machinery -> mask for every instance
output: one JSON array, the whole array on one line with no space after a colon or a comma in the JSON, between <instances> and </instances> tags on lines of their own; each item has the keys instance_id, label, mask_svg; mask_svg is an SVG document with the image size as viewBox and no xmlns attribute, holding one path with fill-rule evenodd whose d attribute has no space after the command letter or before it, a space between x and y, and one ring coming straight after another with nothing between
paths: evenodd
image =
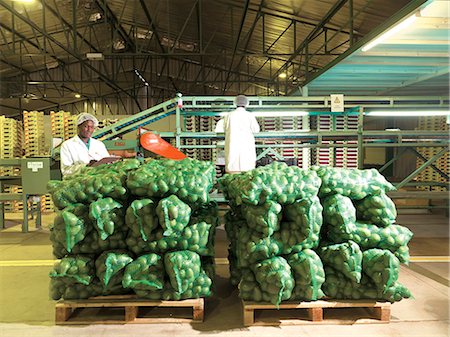
<instances>
[{"instance_id":1,"label":"machinery","mask_svg":"<svg viewBox=\"0 0 450 337\"><path fill-rule=\"evenodd\" d=\"M42 158L26 158L0 159L0 166L7 166L20 167L21 171L21 176L12 176L0 177L0 228L5 228L4 215L4 205L3 201L7 201L18 200L23 202L23 216L22 231L27 233L28 229L29 201L32 205L33 201L29 200L34 196L40 196L48 193L46 185L49 180L61 180L61 175L58 164L50 157ZM5 185L15 185L22 186L22 193L4 193L4 189ZM40 198L36 198L37 204L36 228L41 228L41 211Z\"/></svg>"}]
</instances>

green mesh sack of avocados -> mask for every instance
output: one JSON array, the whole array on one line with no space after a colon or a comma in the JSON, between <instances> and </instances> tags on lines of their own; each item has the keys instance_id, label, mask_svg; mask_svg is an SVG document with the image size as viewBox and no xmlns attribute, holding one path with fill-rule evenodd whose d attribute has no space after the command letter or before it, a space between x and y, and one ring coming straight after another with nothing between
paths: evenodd
<instances>
[{"instance_id":1,"label":"green mesh sack of avocados","mask_svg":"<svg viewBox=\"0 0 450 337\"><path fill-rule=\"evenodd\" d=\"M200 275L201 269L201 262L200 257L197 253L186 250L182 251L178 251L164 254L164 263L165 269L170 281L171 286L179 293L181 294L187 291L196 278Z\"/></svg>"},{"instance_id":2,"label":"green mesh sack of avocados","mask_svg":"<svg viewBox=\"0 0 450 337\"><path fill-rule=\"evenodd\" d=\"M122 286L123 273L125 268L133 259L128 255L126 251L105 251L96 259L95 264L96 270L96 274L102 285L105 290L111 289L115 286Z\"/></svg>"},{"instance_id":3,"label":"green mesh sack of avocados","mask_svg":"<svg viewBox=\"0 0 450 337\"><path fill-rule=\"evenodd\" d=\"M116 162L108 164L104 164L92 167L93 166L89 166L83 167L80 171L81 174L93 175L104 174L108 173L113 172L119 175L126 175L128 171L134 170L138 168L141 164L139 160L135 158L128 158L126 159L122 159ZM70 175L64 178L67 179L72 179L78 175Z\"/></svg>"},{"instance_id":4,"label":"green mesh sack of avocados","mask_svg":"<svg viewBox=\"0 0 450 337\"><path fill-rule=\"evenodd\" d=\"M109 197L103 199L99 199L96 201L91 203L89 207L89 216L100 235L101 240L105 240L109 236L113 234L116 228L123 228L124 224L124 212L122 204Z\"/></svg>"},{"instance_id":5,"label":"green mesh sack of avocados","mask_svg":"<svg viewBox=\"0 0 450 337\"><path fill-rule=\"evenodd\" d=\"M147 241L152 231L159 227L159 223L158 218L156 212L156 205L153 200L149 199L138 199L133 201L127 209L125 217L125 222L132 232L136 235L141 236L142 240Z\"/></svg>"},{"instance_id":6,"label":"green mesh sack of avocados","mask_svg":"<svg viewBox=\"0 0 450 337\"><path fill-rule=\"evenodd\" d=\"M270 237L275 231L279 230L279 225L281 220L282 214L282 209L281 205L275 202L269 200L265 203L261 205L256 206L243 204L241 210L244 219L247 221L247 225L252 229L259 232L268 237Z\"/></svg>"},{"instance_id":7,"label":"green mesh sack of avocados","mask_svg":"<svg viewBox=\"0 0 450 337\"><path fill-rule=\"evenodd\" d=\"M362 259L363 255L358 245L352 241L348 241L348 242L323 246L319 249L318 253L324 265L332 268L340 272L349 279L357 283L360 281L362 269Z\"/></svg>"},{"instance_id":8,"label":"green mesh sack of avocados","mask_svg":"<svg viewBox=\"0 0 450 337\"><path fill-rule=\"evenodd\" d=\"M412 296L410 291L404 286L398 282L395 283L385 290L379 289L369 277L363 273L359 283L350 280L341 273L329 267L325 267L325 273L326 277L322 288L326 296L335 299L349 299L356 300L363 299L384 300L392 303Z\"/></svg>"},{"instance_id":9,"label":"green mesh sack of avocados","mask_svg":"<svg viewBox=\"0 0 450 337\"><path fill-rule=\"evenodd\" d=\"M168 236L179 235L188 224L190 219L191 212L191 208L187 204L182 201L175 195L172 195L168 197L160 200L156 208L156 212L159 218L159 222L164 230L163 235Z\"/></svg>"},{"instance_id":10,"label":"green mesh sack of avocados","mask_svg":"<svg viewBox=\"0 0 450 337\"><path fill-rule=\"evenodd\" d=\"M397 282L400 269L400 263L397 257L393 253L388 250L373 248L375 249L370 249L363 252L362 268L364 273L372 280L378 289L384 291L393 286Z\"/></svg>"},{"instance_id":11,"label":"green mesh sack of avocados","mask_svg":"<svg viewBox=\"0 0 450 337\"><path fill-rule=\"evenodd\" d=\"M395 205L391 198L390 198L383 192L378 195L372 195L366 197L360 201L356 202L357 218L362 220L366 220L375 225L382 227L386 227L394 223L397 216L397 213Z\"/></svg>"},{"instance_id":12,"label":"green mesh sack of avocados","mask_svg":"<svg viewBox=\"0 0 450 337\"><path fill-rule=\"evenodd\" d=\"M288 166L284 163L274 162L268 165L259 167L250 171L238 174L226 175L219 180L220 185L225 197L230 201L232 205L240 205L244 203L251 205L261 205L270 200L283 205L292 203L296 200L301 199L306 199L311 197L317 195L321 182L315 171L304 170L294 166Z\"/></svg>"},{"instance_id":13,"label":"green mesh sack of avocados","mask_svg":"<svg viewBox=\"0 0 450 337\"><path fill-rule=\"evenodd\" d=\"M295 283L292 273L291 268L286 260L282 257L277 256L258 263L251 267L255 275L256 280L260 286L262 291L268 293L270 297L270 303L275 304L277 307L281 301L291 298Z\"/></svg>"},{"instance_id":14,"label":"green mesh sack of avocados","mask_svg":"<svg viewBox=\"0 0 450 337\"><path fill-rule=\"evenodd\" d=\"M319 197L323 197L334 194L340 194L348 197L353 200L360 200L370 195L377 195L383 192L392 191L396 188L390 183L375 169L369 169L365 170L340 168L320 166L313 166L311 169L317 172L322 181L319 193Z\"/></svg>"},{"instance_id":15,"label":"green mesh sack of avocados","mask_svg":"<svg viewBox=\"0 0 450 337\"><path fill-rule=\"evenodd\" d=\"M143 165L137 169L129 172L127 182L128 187L133 194L139 197L149 198L164 198L173 194L192 207L209 202L209 192L212 188L214 182L215 172L215 167L212 162L206 161L201 161L188 158L178 161L167 159L157 160L153 160Z\"/></svg>"},{"instance_id":16,"label":"green mesh sack of avocados","mask_svg":"<svg viewBox=\"0 0 450 337\"><path fill-rule=\"evenodd\" d=\"M263 302L270 302L271 298L270 293L262 291L260 286L256 280L255 276L252 270L244 267L241 271L241 278L238 284L239 293L239 297L244 300L248 301Z\"/></svg>"},{"instance_id":17,"label":"green mesh sack of avocados","mask_svg":"<svg viewBox=\"0 0 450 337\"><path fill-rule=\"evenodd\" d=\"M190 250L204 256L214 256L214 243L215 229L211 225L204 222L201 222L196 224L191 225L184 228L180 235L172 236L168 237L163 235L163 230L159 229L151 233L151 234L147 241L143 241L140 235L136 235L130 231L126 239L126 244L129 250L138 255L153 252L161 254L171 251L182 250Z\"/></svg>"},{"instance_id":18,"label":"green mesh sack of avocados","mask_svg":"<svg viewBox=\"0 0 450 337\"><path fill-rule=\"evenodd\" d=\"M61 299L68 300L74 300L87 299L96 296L103 295L103 291L99 281L96 278L91 281L89 285L78 283L69 284L60 278L51 278L49 288L50 292L50 298L53 300L57 300Z\"/></svg>"},{"instance_id":19,"label":"green mesh sack of avocados","mask_svg":"<svg viewBox=\"0 0 450 337\"><path fill-rule=\"evenodd\" d=\"M238 266L239 268L248 267L256 263L284 253L284 248L283 244L275 239L275 234L271 237L266 237L261 233L252 230L246 226L242 226L239 230L237 237L236 248L236 254Z\"/></svg>"},{"instance_id":20,"label":"green mesh sack of avocados","mask_svg":"<svg viewBox=\"0 0 450 337\"><path fill-rule=\"evenodd\" d=\"M190 224L194 224L198 223L203 222L210 224L214 227L218 226L219 222L219 211L217 202L213 201L206 204L201 204L199 207L192 211L190 218Z\"/></svg>"},{"instance_id":21,"label":"green mesh sack of avocados","mask_svg":"<svg viewBox=\"0 0 450 337\"><path fill-rule=\"evenodd\" d=\"M140 256L133 261L126 265L122 281L123 288L131 288L135 290L137 289L151 291L155 291L163 289L164 285L164 267L162 257L157 254L151 253Z\"/></svg>"},{"instance_id":22,"label":"green mesh sack of avocados","mask_svg":"<svg viewBox=\"0 0 450 337\"><path fill-rule=\"evenodd\" d=\"M49 274L50 278L58 279L62 281L67 284L80 283L80 284L89 285L91 282L95 271L94 266L94 261L89 256L75 255L77 256L65 257L55 263L53 270Z\"/></svg>"},{"instance_id":23,"label":"green mesh sack of avocados","mask_svg":"<svg viewBox=\"0 0 450 337\"><path fill-rule=\"evenodd\" d=\"M293 222L302 233L305 238L313 236L311 240L317 240L323 223L323 219L322 214L323 208L318 197L316 196L309 199L305 199L297 200L292 204L285 206L283 212L283 218L290 222ZM283 242L287 241L287 238L283 238Z\"/></svg>"},{"instance_id":24,"label":"green mesh sack of avocados","mask_svg":"<svg viewBox=\"0 0 450 337\"><path fill-rule=\"evenodd\" d=\"M200 298L209 297L212 293L211 289L212 281L205 271L201 270L200 274L199 274L184 293L180 293L172 287L170 283L168 282L165 283L163 290L157 291L149 291L137 289L135 291L139 298L145 298L153 300L174 300L176 301L185 299Z\"/></svg>"},{"instance_id":25,"label":"green mesh sack of avocados","mask_svg":"<svg viewBox=\"0 0 450 337\"><path fill-rule=\"evenodd\" d=\"M67 180L59 181L48 181L47 188L52 196L52 199L55 205L59 210L77 203L89 204L97 199L110 197L117 200L125 200L127 197L127 190L125 187L126 173L120 174L108 170L108 172L104 172L97 174L91 173L77 174Z\"/></svg>"},{"instance_id":26,"label":"green mesh sack of avocados","mask_svg":"<svg viewBox=\"0 0 450 337\"><path fill-rule=\"evenodd\" d=\"M93 228L88 215L89 211L88 207L82 204L75 204L72 206L68 206L61 211L57 212L53 225L54 234L53 239L63 245L67 252L71 252L74 246L84 239L87 233L89 233Z\"/></svg>"},{"instance_id":27,"label":"green mesh sack of avocados","mask_svg":"<svg viewBox=\"0 0 450 337\"><path fill-rule=\"evenodd\" d=\"M337 243L345 241L352 240L352 235L355 230L356 215L356 211L350 198L343 196L339 194L335 194L325 198L322 202L323 208L323 220L326 227L326 231L328 238L332 241Z\"/></svg>"},{"instance_id":28,"label":"green mesh sack of avocados","mask_svg":"<svg viewBox=\"0 0 450 337\"><path fill-rule=\"evenodd\" d=\"M358 221L355 224L356 229L351 238L364 250L375 248L386 249L392 252L400 261L402 263L408 264L410 259L408 244L414 234L406 227L398 225L392 225L382 228L375 225Z\"/></svg>"},{"instance_id":29,"label":"green mesh sack of avocados","mask_svg":"<svg viewBox=\"0 0 450 337\"><path fill-rule=\"evenodd\" d=\"M322 261L315 251L310 249L306 249L300 252L292 253L288 258L288 263L292 270L293 276L295 281L295 285L292 293L291 300L317 300L325 296L321 288L321 287L325 280L325 275Z\"/></svg>"},{"instance_id":30,"label":"green mesh sack of avocados","mask_svg":"<svg viewBox=\"0 0 450 337\"><path fill-rule=\"evenodd\" d=\"M97 255L107 250L127 249L126 241L127 231L121 230L117 230L105 240L101 240L99 233L95 230L91 230L86 235L84 239L74 245L70 253L71 254L93 254ZM69 254L64 245L65 234L61 235L61 232L55 231L56 230L50 226L50 239L52 243L53 253L54 256L59 259Z\"/></svg>"}]
</instances>

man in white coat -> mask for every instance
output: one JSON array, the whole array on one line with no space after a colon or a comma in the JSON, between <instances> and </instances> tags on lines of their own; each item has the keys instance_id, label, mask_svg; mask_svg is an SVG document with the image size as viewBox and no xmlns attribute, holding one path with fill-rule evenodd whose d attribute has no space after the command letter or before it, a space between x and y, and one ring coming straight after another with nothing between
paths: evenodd
<instances>
[{"instance_id":1,"label":"man in white coat","mask_svg":"<svg viewBox=\"0 0 450 337\"><path fill-rule=\"evenodd\" d=\"M113 159L111 158L105 146L102 142L91 137L95 129L98 125L98 120L92 115L88 113L82 113L77 117L78 135L62 143L60 152L61 168L63 176L65 176L79 172L82 167L93 165L97 162L105 158L104 162L112 162L121 158Z\"/></svg>"},{"instance_id":2,"label":"man in white coat","mask_svg":"<svg viewBox=\"0 0 450 337\"><path fill-rule=\"evenodd\" d=\"M255 117L245 109L248 105L249 101L247 97L243 95L238 95L235 99L236 109L228 114L224 120L225 142L225 151L226 173L235 173L247 171L254 169L256 165L256 151L254 134L260 131L259 125Z\"/></svg>"}]
</instances>

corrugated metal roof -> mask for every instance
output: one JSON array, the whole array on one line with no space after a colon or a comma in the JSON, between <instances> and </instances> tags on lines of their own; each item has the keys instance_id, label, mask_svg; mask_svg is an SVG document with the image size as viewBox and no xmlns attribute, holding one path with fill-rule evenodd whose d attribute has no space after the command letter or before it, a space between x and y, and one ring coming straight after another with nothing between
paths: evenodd
<instances>
[{"instance_id":1,"label":"corrugated metal roof","mask_svg":"<svg viewBox=\"0 0 450 337\"><path fill-rule=\"evenodd\" d=\"M345 57L341 57L338 63L307 84L309 95L325 95L334 92L356 95L440 95L449 96L449 25L450 3L446 1L430 1L420 7L408 12L399 20L398 24L407 20L412 21L409 25L368 50L363 52L362 47L368 44L362 40L352 53ZM380 36L397 25L393 24L388 27L380 27Z\"/></svg>"},{"instance_id":2,"label":"corrugated metal roof","mask_svg":"<svg viewBox=\"0 0 450 337\"><path fill-rule=\"evenodd\" d=\"M73 92L82 92L82 100L118 98L132 100L135 110L141 108L139 96L145 88L146 104L172 98L177 91L189 95L234 95L241 92L250 95L282 95L294 92L309 79L370 36L376 28L402 13L404 6L416 8L427 0L244 0L77 0L36 1L32 4L25 5L10 1L0 0L0 79L1 83L0 112L5 113L19 109L17 100L30 93L41 99L31 102L22 100L20 109L40 108L45 109L74 101ZM348 78L345 67L349 67L354 80L371 72L383 72L383 68L375 68L375 64L385 64L387 70L394 67L399 75L410 70L403 65L410 57L374 55L379 52L393 53L410 52L403 43L384 50L374 48L371 55L360 60L361 55L354 54L342 61L342 68L330 70L328 81L322 82L322 77L310 83L310 94L322 92L328 86L344 88L340 73L344 73L344 80ZM439 66L444 65L439 44L428 44L427 56L421 61L423 67L416 72L440 71ZM102 53L103 59L99 61L88 60L87 53ZM433 35L427 38L424 34L423 39L434 40L445 40L445 36ZM375 78L367 82L367 87L377 82ZM279 77L279 73L287 73L285 80ZM449 75L442 74L442 82ZM364 83L358 82L358 89Z\"/></svg>"}]
</instances>

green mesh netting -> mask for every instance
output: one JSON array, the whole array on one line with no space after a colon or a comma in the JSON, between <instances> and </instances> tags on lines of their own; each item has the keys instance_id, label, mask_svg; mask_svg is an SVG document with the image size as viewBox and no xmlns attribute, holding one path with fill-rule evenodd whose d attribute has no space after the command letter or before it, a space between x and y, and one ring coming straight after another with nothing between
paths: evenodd
<instances>
[{"instance_id":1,"label":"green mesh netting","mask_svg":"<svg viewBox=\"0 0 450 337\"><path fill-rule=\"evenodd\" d=\"M366 220L373 224L378 226L385 227L390 225L394 223L397 216L397 211L394 202L383 192L378 195L374 195L368 196L356 203L357 218L362 220Z\"/></svg>"},{"instance_id":2,"label":"green mesh netting","mask_svg":"<svg viewBox=\"0 0 450 337\"><path fill-rule=\"evenodd\" d=\"M288 259L288 263L291 267L295 282L295 285L290 300L317 300L325 296L321 288L321 287L325 280L325 275L322 261L315 251L308 249L303 250L303 251L291 254Z\"/></svg>"},{"instance_id":3,"label":"green mesh netting","mask_svg":"<svg viewBox=\"0 0 450 337\"><path fill-rule=\"evenodd\" d=\"M113 234L116 228L122 228L124 225L124 212L122 204L109 197L103 199L99 199L96 201L91 203L89 207L89 217L93 222L95 227L99 233L102 240L106 239Z\"/></svg>"}]
</instances>

